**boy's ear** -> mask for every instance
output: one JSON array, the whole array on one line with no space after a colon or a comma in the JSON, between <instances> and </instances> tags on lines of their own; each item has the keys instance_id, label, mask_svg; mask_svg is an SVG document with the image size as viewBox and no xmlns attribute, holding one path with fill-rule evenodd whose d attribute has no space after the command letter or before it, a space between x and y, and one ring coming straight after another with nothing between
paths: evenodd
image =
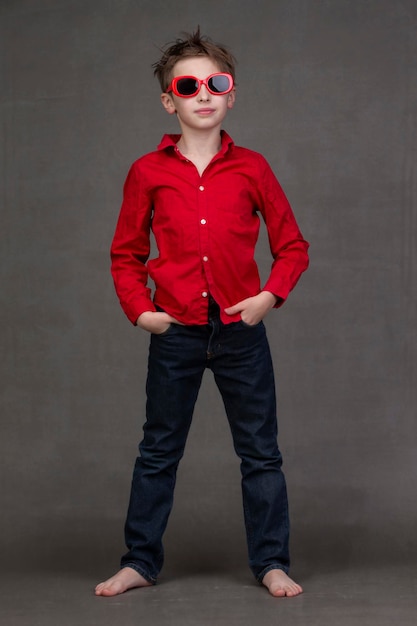
<instances>
[{"instance_id":1,"label":"boy's ear","mask_svg":"<svg viewBox=\"0 0 417 626\"><path fill-rule=\"evenodd\" d=\"M176 110L175 105L172 98L169 94L165 93L161 93L161 101L164 108L167 112L168 114L172 114L176 113Z\"/></svg>"},{"instance_id":2,"label":"boy's ear","mask_svg":"<svg viewBox=\"0 0 417 626\"><path fill-rule=\"evenodd\" d=\"M234 88L228 95L228 100L227 105L229 109L233 108L236 98L236 91Z\"/></svg>"}]
</instances>

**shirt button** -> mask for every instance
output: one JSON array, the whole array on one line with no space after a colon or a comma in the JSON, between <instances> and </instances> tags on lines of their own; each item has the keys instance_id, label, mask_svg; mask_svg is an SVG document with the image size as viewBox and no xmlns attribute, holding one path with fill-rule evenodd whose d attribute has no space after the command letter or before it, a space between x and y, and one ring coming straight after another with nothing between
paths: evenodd
<instances>
[{"instance_id":1,"label":"shirt button","mask_svg":"<svg viewBox=\"0 0 417 626\"><path fill-rule=\"evenodd\" d=\"M208 292L204 291L203 291L201 295L202 295L202 297L206 298L208 296Z\"/></svg>"},{"instance_id":2,"label":"shirt button","mask_svg":"<svg viewBox=\"0 0 417 626\"><path fill-rule=\"evenodd\" d=\"M208 261L208 257L207 256L203 256L203 261L206 262Z\"/></svg>"},{"instance_id":3,"label":"shirt button","mask_svg":"<svg viewBox=\"0 0 417 626\"><path fill-rule=\"evenodd\" d=\"M202 218L204 219L201 219L200 223L203 225L207 224L206 223L206 219Z\"/></svg>"},{"instance_id":4,"label":"shirt button","mask_svg":"<svg viewBox=\"0 0 417 626\"><path fill-rule=\"evenodd\" d=\"M203 190L205 189L203 185L201 185L200 187L199 185L199 190L201 191L205 191Z\"/></svg>"}]
</instances>

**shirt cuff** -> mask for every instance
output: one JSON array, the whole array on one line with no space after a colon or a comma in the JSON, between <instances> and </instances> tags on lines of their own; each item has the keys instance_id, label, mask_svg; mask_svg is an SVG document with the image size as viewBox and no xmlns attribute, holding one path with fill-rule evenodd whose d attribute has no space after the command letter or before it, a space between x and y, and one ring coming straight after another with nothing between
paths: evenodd
<instances>
[{"instance_id":1,"label":"shirt cuff","mask_svg":"<svg viewBox=\"0 0 417 626\"><path fill-rule=\"evenodd\" d=\"M146 297L139 297L134 300L126 304L122 304L123 309L126 315L133 325L136 325L139 316L146 311L156 312L156 308L152 301Z\"/></svg>"}]
</instances>

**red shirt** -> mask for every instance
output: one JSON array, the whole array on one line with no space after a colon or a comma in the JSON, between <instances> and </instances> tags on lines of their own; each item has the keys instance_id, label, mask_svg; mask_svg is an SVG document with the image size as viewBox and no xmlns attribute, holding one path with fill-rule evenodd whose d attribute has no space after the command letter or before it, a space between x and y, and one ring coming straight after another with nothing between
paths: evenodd
<instances>
[{"instance_id":1,"label":"red shirt","mask_svg":"<svg viewBox=\"0 0 417 626\"><path fill-rule=\"evenodd\" d=\"M259 230L261 213L266 225L273 261L270 275L263 288L279 297L276 307L282 304L308 265L308 244L303 238L286 197L267 162L260 154L236 145L223 130L221 149L208 166L201 177L193 163L188 161L175 146L181 135L165 135L157 150L142 157L133 164L125 181L123 202L111 249L112 273L121 306L133 324L143 311L156 311L155 304L184 324L207 324L209 293L220 306L222 322L227 323L240 320L240 314L228 316L222 310L260 292L261 288L254 252ZM157 256L149 261L151 229L157 245ZM152 303L151 290L147 285L149 274L156 286Z\"/></svg>"}]
</instances>

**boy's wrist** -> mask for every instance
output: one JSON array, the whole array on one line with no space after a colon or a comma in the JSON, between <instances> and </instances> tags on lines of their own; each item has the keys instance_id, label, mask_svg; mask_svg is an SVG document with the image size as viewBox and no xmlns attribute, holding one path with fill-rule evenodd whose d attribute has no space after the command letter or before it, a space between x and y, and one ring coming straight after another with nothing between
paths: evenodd
<instances>
[{"instance_id":1,"label":"boy's wrist","mask_svg":"<svg viewBox=\"0 0 417 626\"><path fill-rule=\"evenodd\" d=\"M284 301L285 300L281 297L268 290L264 290L260 293L266 293L271 295L273 299L273 307L278 307L282 305Z\"/></svg>"},{"instance_id":2,"label":"boy's wrist","mask_svg":"<svg viewBox=\"0 0 417 626\"><path fill-rule=\"evenodd\" d=\"M278 301L278 297L274 294L271 292L267 290L262 290L259 295L263 295L262 296L265 300L266 301L270 303L272 307L276 305Z\"/></svg>"}]
</instances>

